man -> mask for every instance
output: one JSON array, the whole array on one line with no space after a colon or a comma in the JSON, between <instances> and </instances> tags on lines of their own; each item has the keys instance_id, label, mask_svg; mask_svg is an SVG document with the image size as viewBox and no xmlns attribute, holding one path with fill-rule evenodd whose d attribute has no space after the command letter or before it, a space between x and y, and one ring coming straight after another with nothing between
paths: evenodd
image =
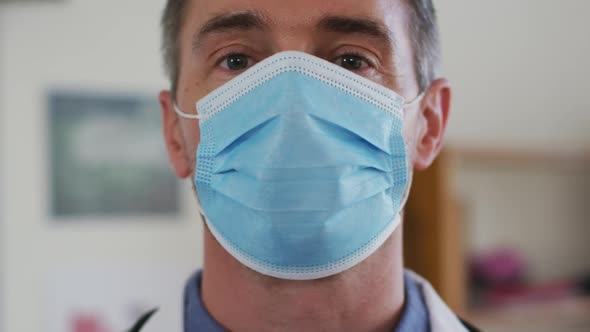
<instances>
[{"instance_id":1,"label":"man","mask_svg":"<svg viewBox=\"0 0 590 332\"><path fill-rule=\"evenodd\" d=\"M412 171L428 168L440 151L449 114L451 90L448 81L439 77L440 55L437 25L432 0L303 0L293 1L259 0L168 0L163 17L163 50L172 90L160 92L165 141L176 176L193 181L198 205L205 221L203 269L190 278L185 291L184 331L465 331L469 330L446 306L426 281L403 269L401 215L411 182Z\"/></svg>"}]
</instances>

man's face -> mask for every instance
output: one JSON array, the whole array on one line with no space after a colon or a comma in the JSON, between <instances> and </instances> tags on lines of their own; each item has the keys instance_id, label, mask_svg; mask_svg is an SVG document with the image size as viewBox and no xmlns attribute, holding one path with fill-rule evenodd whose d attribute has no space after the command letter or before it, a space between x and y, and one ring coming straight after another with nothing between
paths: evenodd
<instances>
[{"instance_id":1,"label":"man's face","mask_svg":"<svg viewBox=\"0 0 590 332\"><path fill-rule=\"evenodd\" d=\"M278 52L290 50L302 51L332 62L395 91L409 101L420 93L414 69L413 53L407 29L407 10L400 0L305 0L289 1L267 0L191 0L185 11L184 23L179 37L180 47L179 65L180 71L176 99L180 108L186 112L195 113L195 102L216 88L240 74L258 62ZM198 122L176 119L164 114L165 126L179 126L178 136L186 166L178 167L179 151L171 151L171 159L178 175L184 177L192 175L195 168L195 156L199 138ZM407 140L414 148L428 124L419 115L419 106L406 109L404 131ZM164 111L171 106L162 101ZM166 133L170 152L170 134Z\"/></svg>"}]
</instances>

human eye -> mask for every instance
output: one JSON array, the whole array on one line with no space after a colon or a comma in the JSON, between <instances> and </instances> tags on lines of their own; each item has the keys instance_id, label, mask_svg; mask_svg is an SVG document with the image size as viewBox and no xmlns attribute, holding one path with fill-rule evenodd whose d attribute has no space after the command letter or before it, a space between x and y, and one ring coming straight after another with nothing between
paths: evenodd
<instances>
[{"instance_id":1,"label":"human eye","mask_svg":"<svg viewBox=\"0 0 590 332\"><path fill-rule=\"evenodd\" d=\"M218 66L227 71L232 72L240 72L245 70L253 66L255 61L250 57L244 54L240 53L232 53L222 56L218 61Z\"/></svg>"},{"instance_id":2,"label":"human eye","mask_svg":"<svg viewBox=\"0 0 590 332\"><path fill-rule=\"evenodd\" d=\"M353 71L361 71L372 66L371 62L365 57L359 54L353 53L347 53L337 57L334 63L348 70Z\"/></svg>"}]
</instances>

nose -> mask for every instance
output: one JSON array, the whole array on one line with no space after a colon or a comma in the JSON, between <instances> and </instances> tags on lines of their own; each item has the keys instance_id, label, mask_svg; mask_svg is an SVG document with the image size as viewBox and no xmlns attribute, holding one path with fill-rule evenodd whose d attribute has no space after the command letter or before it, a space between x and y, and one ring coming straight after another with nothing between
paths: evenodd
<instances>
[{"instance_id":1,"label":"nose","mask_svg":"<svg viewBox=\"0 0 590 332\"><path fill-rule=\"evenodd\" d=\"M281 33L274 36L275 41L273 49L273 53L277 53L285 51L298 51L307 53L312 54L314 53L313 42L313 35L308 32L299 30L301 31L292 31L285 33Z\"/></svg>"}]
</instances>

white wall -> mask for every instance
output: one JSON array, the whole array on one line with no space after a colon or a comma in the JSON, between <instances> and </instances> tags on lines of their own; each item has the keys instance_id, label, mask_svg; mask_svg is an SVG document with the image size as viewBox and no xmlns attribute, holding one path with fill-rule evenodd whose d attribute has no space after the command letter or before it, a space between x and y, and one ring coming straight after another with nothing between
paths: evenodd
<instances>
[{"instance_id":1,"label":"white wall","mask_svg":"<svg viewBox=\"0 0 590 332\"><path fill-rule=\"evenodd\" d=\"M446 76L450 78L454 87L453 111L449 131L449 141L456 145L486 145L512 147L516 146L546 149L576 149L590 145L590 100L587 96L590 88L590 29L587 15L590 10L590 2L585 0L506 0L484 1L454 0L435 0L439 8Z\"/></svg>"},{"instance_id":2,"label":"white wall","mask_svg":"<svg viewBox=\"0 0 590 332\"><path fill-rule=\"evenodd\" d=\"M47 310L46 289L48 276L61 269L103 262L113 266L141 269L147 265L180 270L175 284L158 285L173 292L182 287L191 270L201 264L200 223L193 216L197 216L188 188L184 186L185 210L182 220L171 225L166 220L143 223L139 220L71 225L57 225L48 217L47 134L45 96L49 88L57 86L123 90L157 93L159 88L167 85L161 70L159 52L159 17L163 2L159 0L103 0L99 1L75 0L41 5L37 3L7 5L1 8L0 17L0 70L3 84L0 102L1 189L4 200L0 214L3 225L1 243L3 282L1 290L5 304L0 331L10 332L25 331L44 331ZM170 305L180 305L180 299Z\"/></svg>"},{"instance_id":3,"label":"white wall","mask_svg":"<svg viewBox=\"0 0 590 332\"><path fill-rule=\"evenodd\" d=\"M4 203L3 190L0 189L0 331L3 331L3 325L5 309L5 301L6 301L3 290L5 269L6 269L4 262L5 252L5 244L4 240L5 236L4 224L4 220L2 212L4 208ZM0 188L5 186L3 174L3 164L2 160L3 156L3 143L2 145L3 138L2 134L3 122L3 108L0 104ZM0 102L4 99L4 93L5 88L3 83L2 66L0 64ZM0 21L0 46L4 38L2 21ZM2 53L0 47L0 63L2 63ZM0 5L0 17L2 17L2 8Z\"/></svg>"},{"instance_id":4,"label":"white wall","mask_svg":"<svg viewBox=\"0 0 590 332\"><path fill-rule=\"evenodd\" d=\"M590 27L587 16L590 11L590 0L502 0L490 1L440 0L438 4L442 36L445 70L453 85L454 97L448 137L451 146L466 147L488 147L535 151L541 154L563 154L568 151L581 154L590 152ZM590 229L588 217L588 171L569 172L542 164L523 167L500 163L481 164L465 162L456 171L458 191L467 208L468 243L473 251L480 252L503 246L520 250L531 265L532 279L539 280L567 277L590 271L590 245L587 240Z\"/></svg>"},{"instance_id":5,"label":"white wall","mask_svg":"<svg viewBox=\"0 0 590 332\"><path fill-rule=\"evenodd\" d=\"M164 1L160 0L72 0L51 4L13 4L0 7L0 162L1 203L0 258L2 265L1 291L5 304L0 331L43 331L45 304L40 300L44 293L44 278L54 270L86 263L88 259L122 265L173 265L185 272L171 288L180 287L181 279L194 267L201 263L200 225L192 216L196 215L189 190L185 188L185 220L172 226L164 222L143 224L128 220L122 223L73 225L56 227L47 215L46 138L45 92L52 86L81 86L91 88L143 90L154 93L166 83L160 69L158 20ZM590 2L583 0L500 0L494 1L438 0L442 33L446 73L453 83L455 94L454 106L449 132L450 141L456 145L522 146L540 148L577 149L590 143L590 101L588 97L590 70L590 35L586 17L590 9Z\"/></svg>"}]
</instances>

